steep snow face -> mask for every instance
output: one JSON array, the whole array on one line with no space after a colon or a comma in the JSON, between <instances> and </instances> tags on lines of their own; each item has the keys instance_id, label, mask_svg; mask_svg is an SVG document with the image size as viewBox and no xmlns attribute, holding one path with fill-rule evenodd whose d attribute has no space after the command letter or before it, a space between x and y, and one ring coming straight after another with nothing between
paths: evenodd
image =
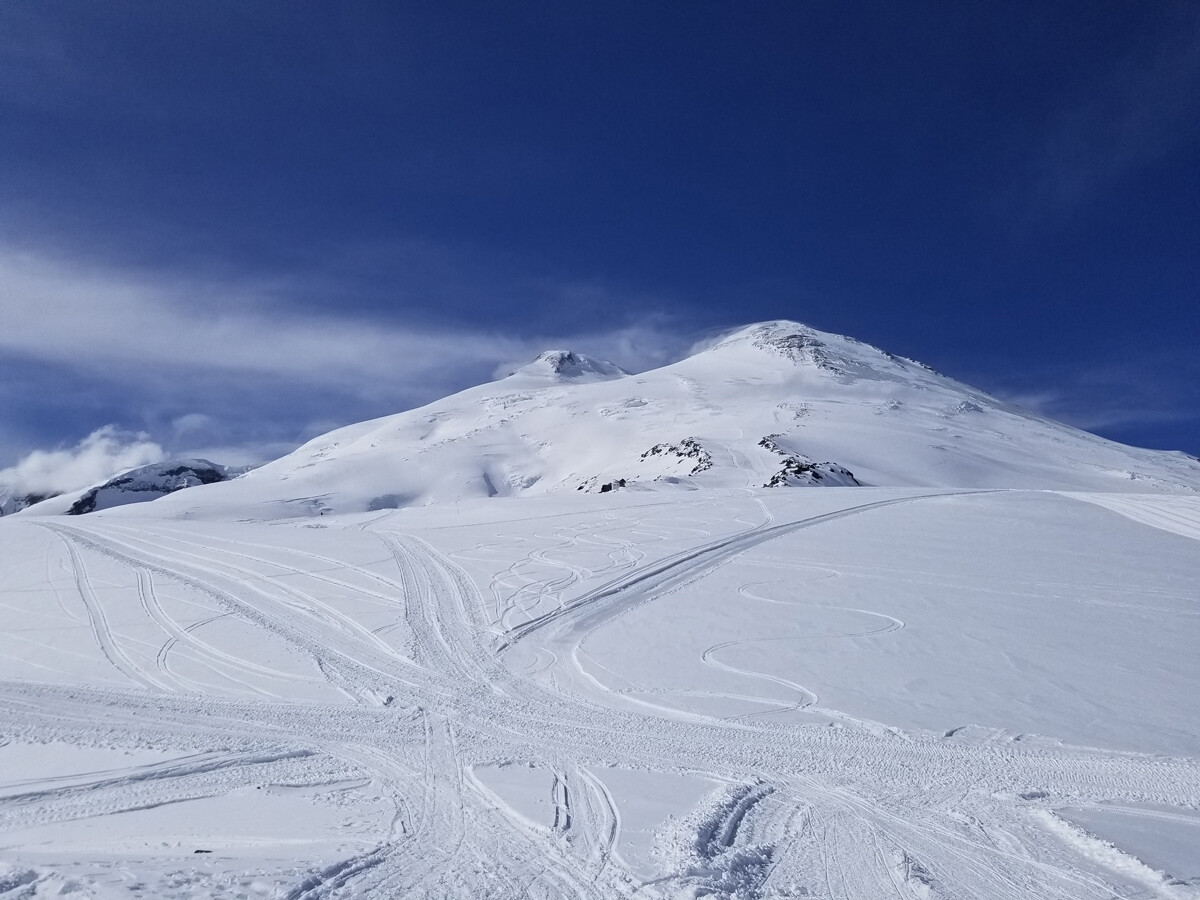
<instances>
[{"instance_id":1,"label":"steep snow face","mask_svg":"<svg viewBox=\"0 0 1200 900\"><path fill-rule=\"evenodd\" d=\"M243 473L246 469L226 467L203 459L179 459L143 466L121 474L80 494L74 493L61 495L27 507L29 515L60 514L79 515L123 505L146 502L191 487L222 482Z\"/></svg>"},{"instance_id":2,"label":"steep snow face","mask_svg":"<svg viewBox=\"0 0 1200 900\"><path fill-rule=\"evenodd\" d=\"M224 514L232 503L243 515L268 517L384 509L496 496L567 491L661 490L863 485L909 487L1062 489L1119 492L1195 492L1200 489L1200 462L1188 456L1126 447L1024 411L909 360L849 338L779 320L752 326L727 335L676 364L636 375L570 351L550 351L508 377L460 393L415 410L336 430L231 484L160 502L164 514Z\"/></svg>"}]
</instances>

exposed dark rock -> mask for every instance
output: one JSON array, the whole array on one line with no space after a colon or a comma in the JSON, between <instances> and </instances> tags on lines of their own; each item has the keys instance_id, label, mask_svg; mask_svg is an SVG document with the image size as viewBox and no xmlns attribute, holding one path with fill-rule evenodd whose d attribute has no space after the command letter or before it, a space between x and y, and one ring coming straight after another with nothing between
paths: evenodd
<instances>
[{"instance_id":1,"label":"exposed dark rock","mask_svg":"<svg viewBox=\"0 0 1200 900\"><path fill-rule=\"evenodd\" d=\"M598 479L594 477L576 486L576 490L581 491L595 491L599 493L607 493L627 486L627 479L623 478L617 479L609 482L598 484Z\"/></svg>"},{"instance_id":2,"label":"exposed dark rock","mask_svg":"<svg viewBox=\"0 0 1200 900\"><path fill-rule=\"evenodd\" d=\"M83 515L107 507L156 498L185 488L222 482L242 472L204 460L177 460L142 467L122 474L84 493L67 511L67 515Z\"/></svg>"},{"instance_id":3,"label":"exposed dark rock","mask_svg":"<svg viewBox=\"0 0 1200 900\"><path fill-rule=\"evenodd\" d=\"M662 443L655 445L641 455L640 459L645 460L653 456L674 456L682 460L689 459L697 460L688 475L694 475L712 468L712 456L695 438L688 437L676 444Z\"/></svg>"},{"instance_id":4,"label":"exposed dark rock","mask_svg":"<svg viewBox=\"0 0 1200 900\"><path fill-rule=\"evenodd\" d=\"M793 454L779 446L776 439L783 437L780 433L765 436L758 441L758 446L784 457L782 467L763 487L778 487L821 484L836 485L861 485L847 468L831 462L817 462L805 456Z\"/></svg>"},{"instance_id":5,"label":"exposed dark rock","mask_svg":"<svg viewBox=\"0 0 1200 900\"><path fill-rule=\"evenodd\" d=\"M775 352L796 363L809 363L820 369L838 374L843 374L842 368L837 365L833 357L828 351L825 343L814 336L800 331L796 331L784 334L763 333L755 339L754 344L757 348Z\"/></svg>"},{"instance_id":6,"label":"exposed dark rock","mask_svg":"<svg viewBox=\"0 0 1200 900\"><path fill-rule=\"evenodd\" d=\"M779 433L765 436L759 440L758 445L774 453L782 455L786 455L787 451L783 450L776 442L776 438L783 437Z\"/></svg>"},{"instance_id":7,"label":"exposed dark rock","mask_svg":"<svg viewBox=\"0 0 1200 900\"><path fill-rule=\"evenodd\" d=\"M53 493L29 493L24 495L0 497L0 516L15 513L28 507L57 495Z\"/></svg>"},{"instance_id":8,"label":"exposed dark rock","mask_svg":"<svg viewBox=\"0 0 1200 900\"><path fill-rule=\"evenodd\" d=\"M782 467L763 487L780 487L821 484L858 486L861 484L847 468L827 461L819 463L805 457L789 456L784 459Z\"/></svg>"}]
</instances>

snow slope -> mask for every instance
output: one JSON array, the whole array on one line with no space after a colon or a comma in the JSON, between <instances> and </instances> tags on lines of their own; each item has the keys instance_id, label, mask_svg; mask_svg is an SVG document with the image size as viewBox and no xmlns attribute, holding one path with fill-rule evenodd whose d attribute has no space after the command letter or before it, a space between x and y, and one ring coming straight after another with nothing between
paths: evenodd
<instances>
[{"instance_id":1,"label":"snow slope","mask_svg":"<svg viewBox=\"0 0 1200 900\"><path fill-rule=\"evenodd\" d=\"M1011 409L910 363L843 339L777 323L745 331L674 366L635 377L565 351L426 409L342 430L244 478L74 518L26 511L0 523L0 898L665 898L1073 900L1200 899L1200 720L1194 714L1200 677L1200 503L1187 458L1122 448ZM788 484L929 479L930 483L807 491L765 486L782 467ZM955 466L923 442L940 422L975 449ZM539 434L524 488L502 477ZM790 429L779 427L779 403L812 404ZM498 502L478 487L482 472L513 496ZM404 503L370 503L386 487L412 491ZM613 397L660 404L643 414ZM945 419L946 403L977 406Z\"/></svg>"},{"instance_id":2,"label":"snow slope","mask_svg":"<svg viewBox=\"0 0 1200 900\"><path fill-rule=\"evenodd\" d=\"M84 517L9 517L0 526L5 581L0 592L0 867L0 897L751 897L1192 898L1200 896L1200 870L1193 843L1200 800L1200 726L1196 719L1200 498L901 488L787 492L765 488L671 493L570 494L260 523L153 518L158 502Z\"/></svg>"},{"instance_id":3,"label":"snow slope","mask_svg":"<svg viewBox=\"0 0 1200 900\"><path fill-rule=\"evenodd\" d=\"M338 429L231 484L162 501L178 515L226 514L234 503L242 516L270 517L386 509L482 497L600 490L829 485L1055 489L1146 492L1200 490L1200 462L1187 456L1123 446L1023 411L917 364L840 335L827 334L792 322L771 322L745 328L677 363L638 375L627 375L614 365L565 351L552 351L506 378L464 391L416 410Z\"/></svg>"}]
</instances>

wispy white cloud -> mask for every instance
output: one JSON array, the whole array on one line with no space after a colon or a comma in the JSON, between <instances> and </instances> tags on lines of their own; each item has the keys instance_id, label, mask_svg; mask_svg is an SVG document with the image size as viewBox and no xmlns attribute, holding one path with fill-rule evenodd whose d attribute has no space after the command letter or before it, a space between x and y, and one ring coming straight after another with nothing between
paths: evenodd
<instances>
[{"instance_id":1,"label":"wispy white cloud","mask_svg":"<svg viewBox=\"0 0 1200 900\"><path fill-rule=\"evenodd\" d=\"M1168 353L1148 351L1137 359L1083 362L1073 366L1056 364L996 378L980 375L974 382L990 389L996 396L1029 410L1088 431L1120 437L1133 432L1171 431L1170 426L1196 421L1200 407L1200 369L1195 361Z\"/></svg>"},{"instance_id":2,"label":"wispy white cloud","mask_svg":"<svg viewBox=\"0 0 1200 900\"><path fill-rule=\"evenodd\" d=\"M510 351L503 338L473 334L447 334L383 326L377 323L283 312L271 303L271 289L256 285L190 283L179 279L158 279L138 273L86 270L25 253L0 253L0 309L3 313L0 348L42 360L104 370L110 377L126 369L145 372L146 366L280 376L306 381L351 383L418 375L445 366L447 359Z\"/></svg>"},{"instance_id":3,"label":"wispy white cloud","mask_svg":"<svg viewBox=\"0 0 1200 900\"><path fill-rule=\"evenodd\" d=\"M0 485L11 490L15 494L54 494L87 487L104 481L119 472L160 461L165 457L163 447L151 440L149 434L124 432L110 424L94 431L73 447L32 451L12 466L0 470Z\"/></svg>"},{"instance_id":4,"label":"wispy white cloud","mask_svg":"<svg viewBox=\"0 0 1200 900\"><path fill-rule=\"evenodd\" d=\"M176 439L199 433L203 434L210 430L216 423L212 417L203 413L189 413L176 417L171 423L172 430Z\"/></svg>"},{"instance_id":5,"label":"wispy white cloud","mask_svg":"<svg viewBox=\"0 0 1200 900\"><path fill-rule=\"evenodd\" d=\"M115 404L100 422L119 419L149 432L173 454L256 444L259 450L239 454L244 461L261 461L285 446L319 433L315 429L399 411L489 379L501 364L527 362L547 348L564 346L609 359L634 372L667 362L685 351L689 341L667 319L651 311L632 323L627 317L579 316L595 326L563 327L518 336L487 327L437 327L391 315L334 315L294 301L294 296L308 297L312 286L283 280L212 278L91 266L25 250L0 247L0 355L34 369L68 373ZM96 428L95 421L78 425L75 435ZM564 296L578 296L578 286L565 285ZM596 304L605 300L600 288L590 290ZM423 311L419 298L411 298L407 308ZM541 296L553 289L542 283Z\"/></svg>"},{"instance_id":6,"label":"wispy white cloud","mask_svg":"<svg viewBox=\"0 0 1200 900\"><path fill-rule=\"evenodd\" d=\"M1115 396L1101 397L1083 390L1035 390L1029 391L998 392L1001 399L1050 418L1056 419L1086 430L1095 431L1135 425L1187 421L1195 416L1178 408L1160 406L1152 403L1138 402L1137 391L1127 391Z\"/></svg>"},{"instance_id":7,"label":"wispy white cloud","mask_svg":"<svg viewBox=\"0 0 1200 900\"><path fill-rule=\"evenodd\" d=\"M213 284L110 271L84 270L31 254L0 250L0 348L38 359L103 370L111 376L125 369L140 378L147 366L264 375L368 389L373 383L438 376L453 378L466 364L486 370L501 360L520 359L539 351L546 340L590 343L592 352L609 352L635 368L662 361L675 336L651 316L643 324L562 334L518 338L487 331L441 329L360 318L289 312L278 302L287 285Z\"/></svg>"}]
</instances>

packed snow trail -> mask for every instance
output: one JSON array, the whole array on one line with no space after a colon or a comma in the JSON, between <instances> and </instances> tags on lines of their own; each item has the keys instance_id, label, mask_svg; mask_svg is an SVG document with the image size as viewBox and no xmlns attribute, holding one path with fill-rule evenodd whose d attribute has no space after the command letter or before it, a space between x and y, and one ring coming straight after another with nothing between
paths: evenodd
<instances>
[{"instance_id":1,"label":"packed snow trail","mask_svg":"<svg viewBox=\"0 0 1200 900\"><path fill-rule=\"evenodd\" d=\"M95 645L124 686L0 680L0 705L10 740L65 741L81 746L174 747L179 760L34 787L0 781L0 833L208 798L265 785L368 791L389 809L373 840L344 858L317 861L279 890L292 900L347 897L838 897L1091 898L1200 896L1193 886L1154 880L1119 851L1086 853L1048 818L1058 806L1118 802L1200 807L1200 765L1192 759L1006 741L964 741L938 733L889 729L849 717L837 728L646 714L572 688L570 683L510 671L500 648L533 645L567 660L585 637L622 612L695 582L768 540L926 498L875 501L719 536L696 536L691 547L650 560L622 553L611 563L625 572L505 631L470 575L452 558L387 516L352 538L358 562L303 550L206 540L181 528L116 522L36 524L64 545ZM661 875L638 875L620 852L621 808L604 779L619 771L678 773L710 782L706 798L659 829L655 851ZM285 647L298 664L291 677L325 686L322 702L264 696L287 671L214 645L172 617L159 594L168 587ZM535 822L488 787L488 766L544 773L550 814ZM226 675L219 693L155 663L189 640L209 671ZM579 568L546 594L586 585L588 574ZM127 589L97 588L97 571L110 580L125 572ZM45 876L32 869L34 881L13 879L15 892Z\"/></svg>"}]
</instances>

